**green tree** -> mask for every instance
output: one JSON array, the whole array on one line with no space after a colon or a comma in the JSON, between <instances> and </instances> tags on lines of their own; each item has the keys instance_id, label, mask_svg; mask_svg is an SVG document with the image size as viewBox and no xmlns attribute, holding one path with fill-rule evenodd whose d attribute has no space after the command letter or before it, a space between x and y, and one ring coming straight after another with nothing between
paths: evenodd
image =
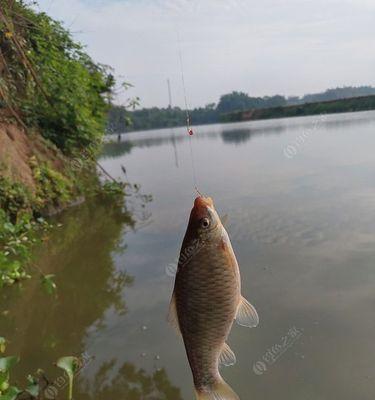
<instances>
[{"instance_id":1,"label":"green tree","mask_svg":"<svg viewBox=\"0 0 375 400\"><path fill-rule=\"evenodd\" d=\"M8 94L5 102L21 110L22 116L28 126L35 126L45 138L50 140L67 154L79 149L97 150L103 134L112 90L115 82L110 68L94 62L87 54L82 45L73 40L70 33L59 23L42 12L37 12L22 1L9 2L5 0L0 0L0 15L1 19L0 32L0 49L7 67L1 77L2 90Z\"/></svg>"}]
</instances>

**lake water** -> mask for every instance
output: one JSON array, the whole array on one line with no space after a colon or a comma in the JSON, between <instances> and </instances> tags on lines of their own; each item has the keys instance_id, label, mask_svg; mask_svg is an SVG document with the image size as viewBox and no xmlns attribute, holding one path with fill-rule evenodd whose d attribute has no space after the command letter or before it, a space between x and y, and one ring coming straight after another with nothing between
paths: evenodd
<instances>
[{"instance_id":1,"label":"lake water","mask_svg":"<svg viewBox=\"0 0 375 400\"><path fill-rule=\"evenodd\" d=\"M241 268L244 295L256 306L260 317L260 327L250 329L234 326L228 341L237 356L237 364L222 371L225 378L242 399L283 400L373 400L375 393L375 317L375 112L252 122L197 127L191 140L197 184L201 192L213 197L219 214L228 214L227 228ZM122 142L107 144L100 163L114 176L124 180L123 165L131 182L141 184L140 193L153 196L151 203L134 193L128 197L129 216L102 201L88 203L66 212L57 219L63 224L38 253L38 264L44 271L56 274L57 297L44 295L36 278L1 293L0 335L11 340L8 353L21 355L21 363L15 368L13 376L22 384L26 375L40 368L55 379L60 373L53 364L60 356L87 353L91 359L76 379L75 399L174 400L193 400L192 380L182 342L165 321L173 283L173 272L194 196L193 170L188 136L183 128L124 134ZM67 392L58 388L59 399Z\"/></svg>"}]
</instances>

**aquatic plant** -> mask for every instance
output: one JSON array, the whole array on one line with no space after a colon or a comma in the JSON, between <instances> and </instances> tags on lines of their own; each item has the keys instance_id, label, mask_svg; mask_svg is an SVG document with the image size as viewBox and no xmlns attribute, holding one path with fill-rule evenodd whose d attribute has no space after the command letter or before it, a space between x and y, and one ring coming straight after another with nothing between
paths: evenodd
<instances>
[{"instance_id":1,"label":"aquatic plant","mask_svg":"<svg viewBox=\"0 0 375 400\"><path fill-rule=\"evenodd\" d=\"M0 357L0 398L3 400L11 400L15 399L20 391L17 387L11 386L9 381L10 379L10 371L13 366L19 362L19 358L15 356L9 356L5 357ZM0 336L0 353L4 353L6 348L6 340Z\"/></svg>"},{"instance_id":2,"label":"aquatic plant","mask_svg":"<svg viewBox=\"0 0 375 400\"><path fill-rule=\"evenodd\" d=\"M25 268L26 264L30 261L32 246L42 240L44 234L53 226L38 214L39 206L34 196L29 192L25 186L19 183L10 181L11 180L0 175L0 288L5 285L9 285L21 280L29 277Z\"/></svg>"},{"instance_id":3,"label":"aquatic plant","mask_svg":"<svg viewBox=\"0 0 375 400\"><path fill-rule=\"evenodd\" d=\"M23 390L15 386L11 386L10 381L10 371L20 360L18 356L8 356L4 357L0 357L0 400L15 400L21 396L23 400L40 400L45 397L44 394L47 393L49 387L52 387L47 378L41 370L38 370L36 378L30 375L27 376L27 386ZM73 396L73 384L74 376L82 365L83 361L80 358L72 356L61 357L57 362L56 366L64 370L68 378L68 400L72 400ZM0 354L5 352L6 346L6 340L0 336Z\"/></svg>"},{"instance_id":4,"label":"aquatic plant","mask_svg":"<svg viewBox=\"0 0 375 400\"><path fill-rule=\"evenodd\" d=\"M68 377L68 400L72 400L73 396L73 382L75 373L77 372L80 367L81 362L79 358L72 356L66 356L68 357L63 357L58 360L56 365L65 371Z\"/></svg>"}]
</instances>

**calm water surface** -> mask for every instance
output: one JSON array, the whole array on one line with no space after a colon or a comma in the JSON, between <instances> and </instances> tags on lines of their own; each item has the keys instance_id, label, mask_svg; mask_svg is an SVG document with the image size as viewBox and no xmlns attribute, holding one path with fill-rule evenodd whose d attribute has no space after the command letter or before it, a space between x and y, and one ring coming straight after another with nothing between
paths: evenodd
<instances>
[{"instance_id":1,"label":"calm water surface","mask_svg":"<svg viewBox=\"0 0 375 400\"><path fill-rule=\"evenodd\" d=\"M192 141L197 181L200 190L214 198L218 211L229 216L227 227L242 271L243 293L257 308L261 322L259 327L251 330L235 326L228 341L237 355L237 364L222 371L225 378L243 399L290 400L373 399L375 394L375 163L375 112L329 116L324 120L314 117L198 127ZM75 399L144 399L193 400L191 376L182 343L165 321L173 282L172 274L194 196L189 140L183 128L134 133L123 137L123 141L105 146L101 162L114 176L124 178L121 165L126 167L128 180L141 185L141 193L153 195L153 202L145 204L141 196L128 196L129 215L124 215L116 208L103 202L90 203L70 210L58 218L62 225L38 254L38 263L44 271L56 274L58 297L49 297L41 292L37 278L1 294L1 306L0 335L10 339L9 353L20 354L22 361L15 370L15 377L22 383L26 374L42 367L51 377L58 377L58 371L51 365L61 356L86 352L94 358L78 376Z\"/></svg>"}]
</instances>

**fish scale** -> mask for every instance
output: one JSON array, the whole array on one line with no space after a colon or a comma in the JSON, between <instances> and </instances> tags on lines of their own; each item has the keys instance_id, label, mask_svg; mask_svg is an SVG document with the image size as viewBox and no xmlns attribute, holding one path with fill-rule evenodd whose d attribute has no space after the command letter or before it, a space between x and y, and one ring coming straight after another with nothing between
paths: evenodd
<instances>
[{"instance_id":1,"label":"fish scale","mask_svg":"<svg viewBox=\"0 0 375 400\"><path fill-rule=\"evenodd\" d=\"M232 265L228 265L228 258L220 245L220 237L215 244L206 245L198 254L190 259L180 270L176 278L176 303L180 328L183 336L196 387L207 386L207 382L213 382L217 379L218 371L218 360L221 350L230 331L235 317L240 291L240 287L237 274Z\"/></svg>"}]
</instances>

